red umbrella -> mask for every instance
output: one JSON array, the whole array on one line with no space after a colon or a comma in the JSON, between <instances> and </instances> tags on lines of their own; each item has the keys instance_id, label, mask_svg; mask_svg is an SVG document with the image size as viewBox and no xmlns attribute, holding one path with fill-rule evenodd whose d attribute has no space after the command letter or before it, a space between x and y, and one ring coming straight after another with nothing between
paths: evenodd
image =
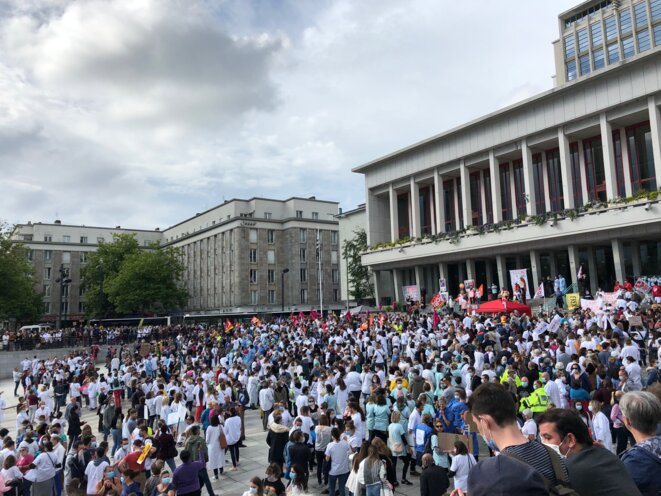
<instances>
[{"instance_id":1,"label":"red umbrella","mask_svg":"<svg viewBox=\"0 0 661 496\"><path fill-rule=\"evenodd\" d=\"M524 313L531 317L531 308L530 306L507 300L496 299L480 305L476 310L477 313L502 313L500 312L510 313L516 310L520 313Z\"/></svg>"}]
</instances>

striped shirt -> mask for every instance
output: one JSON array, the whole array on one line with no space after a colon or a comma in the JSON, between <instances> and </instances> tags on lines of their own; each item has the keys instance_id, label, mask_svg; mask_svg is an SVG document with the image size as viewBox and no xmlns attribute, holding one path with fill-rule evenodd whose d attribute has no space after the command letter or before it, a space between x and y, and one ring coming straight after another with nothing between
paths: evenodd
<instances>
[{"instance_id":1,"label":"striped shirt","mask_svg":"<svg viewBox=\"0 0 661 496\"><path fill-rule=\"evenodd\" d=\"M530 441L523 444L506 447L501 451L513 454L534 468L539 472L553 485L558 483L553 467L551 458L546 447L537 441ZM566 480L568 480L568 474L564 460L561 460L562 469Z\"/></svg>"}]
</instances>

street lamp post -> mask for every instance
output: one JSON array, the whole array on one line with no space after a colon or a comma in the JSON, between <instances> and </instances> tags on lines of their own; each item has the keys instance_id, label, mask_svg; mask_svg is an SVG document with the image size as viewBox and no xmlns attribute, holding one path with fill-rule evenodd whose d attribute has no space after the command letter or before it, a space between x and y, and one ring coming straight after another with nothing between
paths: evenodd
<instances>
[{"instance_id":1,"label":"street lamp post","mask_svg":"<svg viewBox=\"0 0 661 496\"><path fill-rule=\"evenodd\" d=\"M71 283L71 279L69 277L69 269L64 267L64 264L61 264L59 270L60 277L55 280L60 285L59 291L59 295L58 302L59 306L58 317L56 324L56 329L58 330L61 328L63 315L62 303L64 290Z\"/></svg>"},{"instance_id":2,"label":"street lamp post","mask_svg":"<svg viewBox=\"0 0 661 496\"><path fill-rule=\"evenodd\" d=\"M289 268L286 268L282 270L281 277L281 310L284 314L285 305L284 284L284 276L289 272Z\"/></svg>"}]
</instances>

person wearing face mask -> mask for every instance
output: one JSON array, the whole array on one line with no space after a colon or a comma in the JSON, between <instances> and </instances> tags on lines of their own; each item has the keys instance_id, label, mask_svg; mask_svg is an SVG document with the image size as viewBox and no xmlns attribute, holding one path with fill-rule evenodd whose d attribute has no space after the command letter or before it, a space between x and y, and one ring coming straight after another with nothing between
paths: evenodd
<instances>
[{"instance_id":1,"label":"person wearing face mask","mask_svg":"<svg viewBox=\"0 0 661 496\"><path fill-rule=\"evenodd\" d=\"M170 496L175 496L175 491L173 487L173 481L172 474L167 470L162 470L160 477L160 482L156 485L154 494Z\"/></svg>"},{"instance_id":2,"label":"person wearing face mask","mask_svg":"<svg viewBox=\"0 0 661 496\"><path fill-rule=\"evenodd\" d=\"M558 408L549 410L540 416L539 421L540 436L544 444L566 459L567 468L573 488L582 496L632 495L637 496L641 494L626 469L625 465L609 450L594 445L587 427L576 411Z\"/></svg>"},{"instance_id":3,"label":"person wearing face mask","mask_svg":"<svg viewBox=\"0 0 661 496\"><path fill-rule=\"evenodd\" d=\"M243 493L243 496L264 496L264 487L262 481L259 477L253 477L250 481L249 485L249 489Z\"/></svg>"},{"instance_id":4,"label":"person wearing face mask","mask_svg":"<svg viewBox=\"0 0 661 496\"><path fill-rule=\"evenodd\" d=\"M521 400L520 412L526 409L531 409L534 418L538 417L542 413L548 409L549 405L549 399L544 388L543 389L541 381L538 380L534 382L534 390L529 396Z\"/></svg>"},{"instance_id":5,"label":"person wearing face mask","mask_svg":"<svg viewBox=\"0 0 661 496\"><path fill-rule=\"evenodd\" d=\"M285 493L285 487L281 479L282 473L282 469L278 464L272 463L266 468L266 478L262 481L264 488L264 494L267 496L283 496Z\"/></svg>"},{"instance_id":6,"label":"person wearing face mask","mask_svg":"<svg viewBox=\"0 0 661 496\"><path fill-rule=\"evenodd\" d=\"M469 408L480 433L488 447L493 450L527 464L537 470L548 482L548 486L556 486L569 487L569 480L565 464L553 450L536 441L531 441L523 435L517 422L514 397L501 386L496 384L483 384L477 388L469 399Z\"/></svg>"},{"instance_id":7,"label":"person wearing face mask","mask_svg":"<svg viewBox=\"0 0 661 496\"><path fill-rule=\"evenodd\" d=\"M99 496L104 496L112 493L117 494L121 493L122 489L122 484L117 472L115 471L113 466L108 465L104 469L102 478L96 484L94 495Z\"/></svg>"}]
</instances>

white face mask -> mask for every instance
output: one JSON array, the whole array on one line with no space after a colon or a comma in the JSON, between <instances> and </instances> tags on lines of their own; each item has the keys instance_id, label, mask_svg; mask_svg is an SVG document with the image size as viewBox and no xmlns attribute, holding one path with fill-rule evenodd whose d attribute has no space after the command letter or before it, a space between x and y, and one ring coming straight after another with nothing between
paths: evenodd
<instances>
[{"instance_id":1,"label":"white face mask","mask_svg":"<svg viewBox=\"0 0 661 496\"><path fill-rule=\"evenodd\" d=\"M560 448L561 444L564 442L564 438L559 445L550 443L544 442L541 443L543 444L554 451L562 458L566 458L566 454L562 454Z\"/></svg>"}]
</instances>

